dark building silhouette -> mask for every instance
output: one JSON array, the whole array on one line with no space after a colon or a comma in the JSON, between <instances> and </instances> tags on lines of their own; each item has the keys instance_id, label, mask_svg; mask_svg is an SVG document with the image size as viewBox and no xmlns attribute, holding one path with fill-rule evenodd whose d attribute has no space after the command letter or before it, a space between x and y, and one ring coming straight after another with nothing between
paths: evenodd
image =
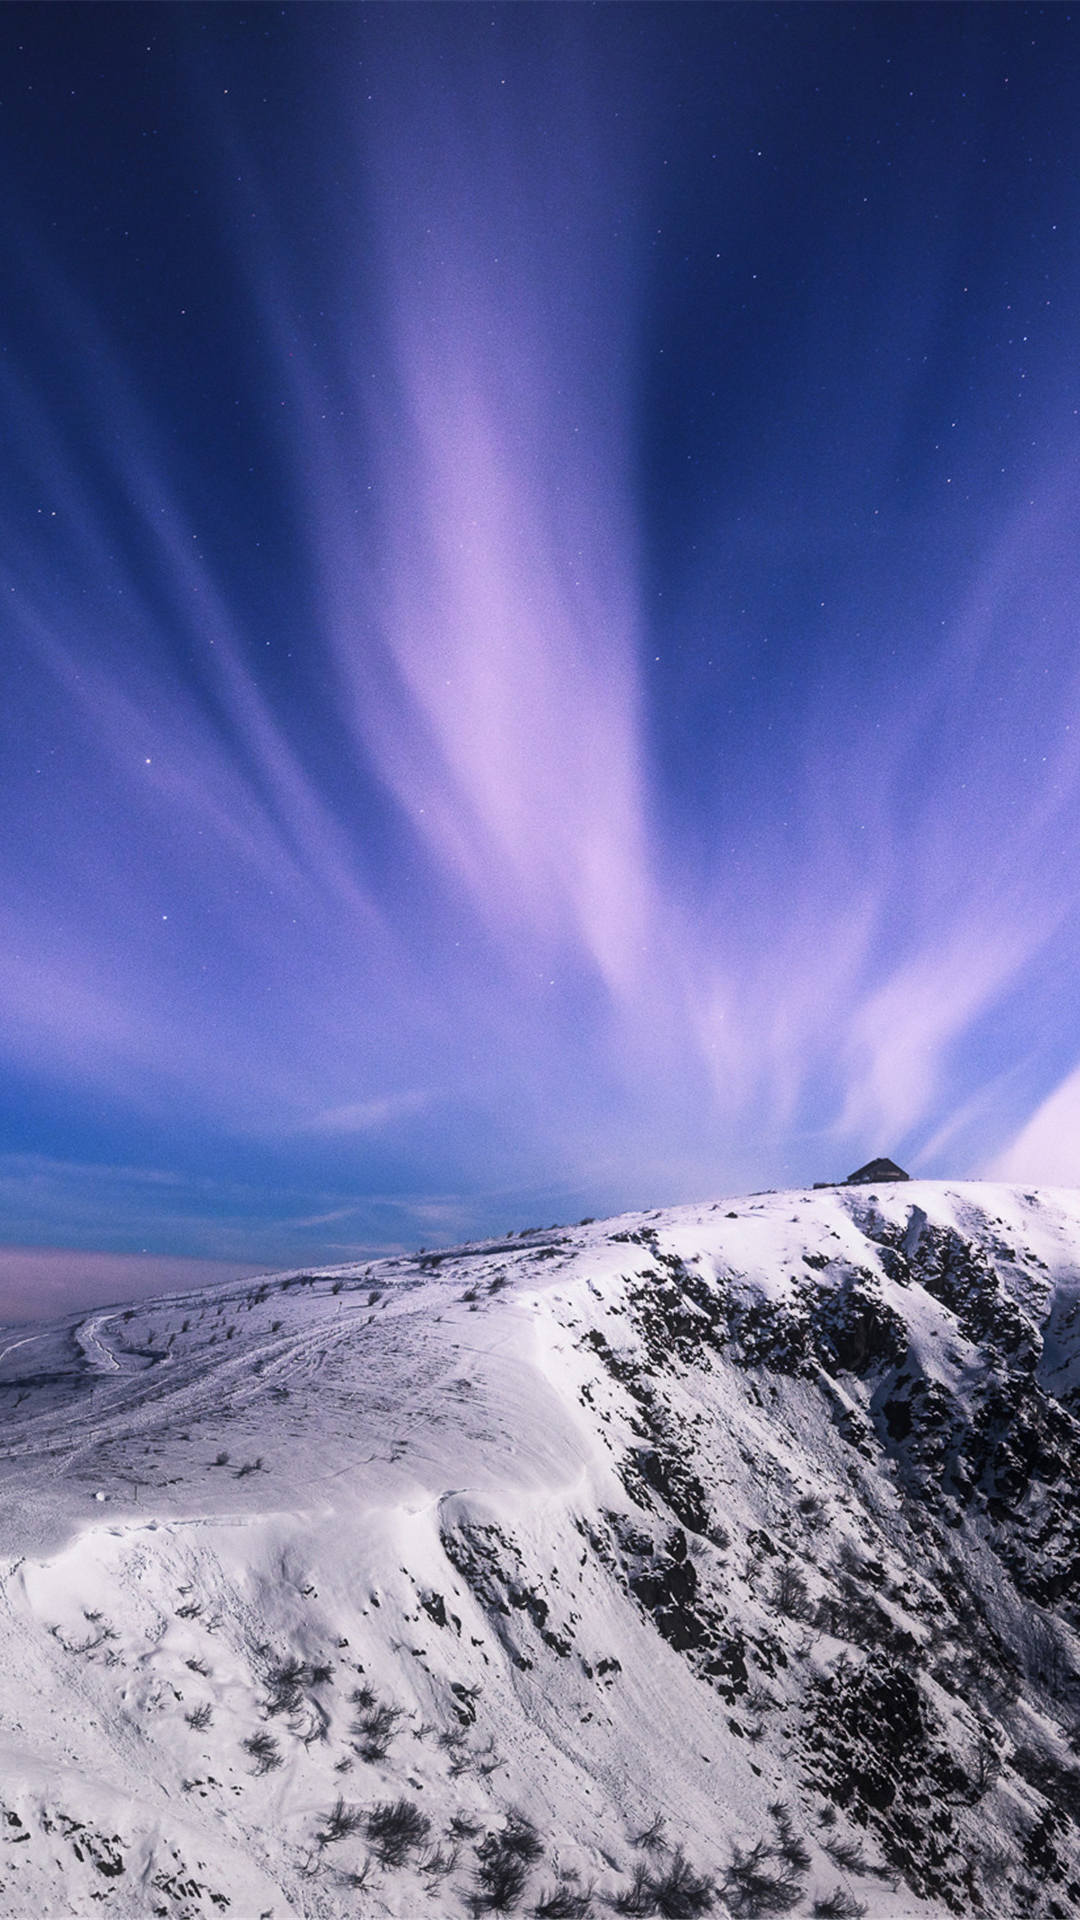
<instances>
[{"instance_id":1,"label":"dark building silhouette","mask_svg":"<svg viewBox=\"0 0 1080 1920\"><path fill-rule=\"evenodd\" d=\"M910 1176L892 1160L886 1157L879 1157L865 1164L840 1182L814 1182L815 1189L841 1184L848 1185L866 1185L884 1182L909 1180Z\"/></svg>"},{"instance_id":2,"label":"dark building silhouette","mask_svg":"<svg viewBox=\"0 0 1080 1920\"><path fill-rule=\"evenodd\" d=\"M882 1157L872 1160L848 1176L844 1183L849 1185L891 1181L906 1181L911 1177L891 1159Z\"/></svg>"}]
</instances>

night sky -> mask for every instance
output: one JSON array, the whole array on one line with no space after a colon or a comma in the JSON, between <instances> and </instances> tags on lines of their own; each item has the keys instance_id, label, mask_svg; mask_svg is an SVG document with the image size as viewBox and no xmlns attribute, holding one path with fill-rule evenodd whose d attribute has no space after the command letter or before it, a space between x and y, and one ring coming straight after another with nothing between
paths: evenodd
<instances>
[{"instance_id":1,"label":"night sky","mask_svg":"<svg viewBox=\"0 0 1080 1920\"><path fill-rule=\"evenodd\" d=\"M0 754L0 1240L287 1264L842 1175L879 1152L926 1176L1080 1182L1080 18L1063 5L177 5L6 6L0 12Z\"/></svg>"}]
</instances>

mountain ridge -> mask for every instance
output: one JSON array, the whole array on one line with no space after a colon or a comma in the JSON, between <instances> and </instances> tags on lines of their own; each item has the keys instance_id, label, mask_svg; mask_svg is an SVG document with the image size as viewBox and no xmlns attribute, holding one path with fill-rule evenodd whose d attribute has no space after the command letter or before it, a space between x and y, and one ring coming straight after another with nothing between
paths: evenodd
<instances>
[{"instance_id":1,"label":"mountain ridge","mask_svg":"<svg viewBox=\"0 0 1080 1920\"><path fill-rule=\"evenodd\" d=\"M997 1912L1057 1917L1080 1909L1080 1192L918 1182L758 1194L337 1268L246 1279L1 1335L0 1592L10 1661L0 1687L0 1913L204 1916L693 1913L916 1916Z\"/></svg>"}]
</instances>

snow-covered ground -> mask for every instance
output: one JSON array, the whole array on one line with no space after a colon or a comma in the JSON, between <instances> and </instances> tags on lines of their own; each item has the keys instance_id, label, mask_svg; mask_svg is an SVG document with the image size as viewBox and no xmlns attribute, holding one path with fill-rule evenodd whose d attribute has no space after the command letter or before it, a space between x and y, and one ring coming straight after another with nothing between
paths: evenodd
<instances>
[{"instance_id":1,"label":"snow-covered ground","mask_svg":"<svg viewBox=\"0 0 1080 1920\"><path fill-rule=\"evenodd\" d=\"M323 1273L249 1280L0 1334L0 1609L0 1915L261 1916L667 1913L1063 1916L1080 1910L1080 1640L1080 1424L1080 1193L900 1183L751 1196Z\"/></svg>"}]
</instances>

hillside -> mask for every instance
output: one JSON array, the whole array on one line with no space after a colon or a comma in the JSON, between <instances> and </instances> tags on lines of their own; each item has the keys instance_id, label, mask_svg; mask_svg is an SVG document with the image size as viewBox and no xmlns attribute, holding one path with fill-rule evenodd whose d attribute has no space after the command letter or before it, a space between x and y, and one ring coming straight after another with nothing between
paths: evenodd
<instances>
[{"instance_id":1,"label":"hillside","mask_svg":"<svg viewBox=\"0 0 1080 1920\"><path fill-rule=\"evenodd\" d=\"M0 1915L461 1917L470 1913L874 1916L1065 1916L1080 1904L1080 1193L916 1183L751 1196L323 1273L267 1277L1 1334Z\"/></svg>"}]
</instances>

